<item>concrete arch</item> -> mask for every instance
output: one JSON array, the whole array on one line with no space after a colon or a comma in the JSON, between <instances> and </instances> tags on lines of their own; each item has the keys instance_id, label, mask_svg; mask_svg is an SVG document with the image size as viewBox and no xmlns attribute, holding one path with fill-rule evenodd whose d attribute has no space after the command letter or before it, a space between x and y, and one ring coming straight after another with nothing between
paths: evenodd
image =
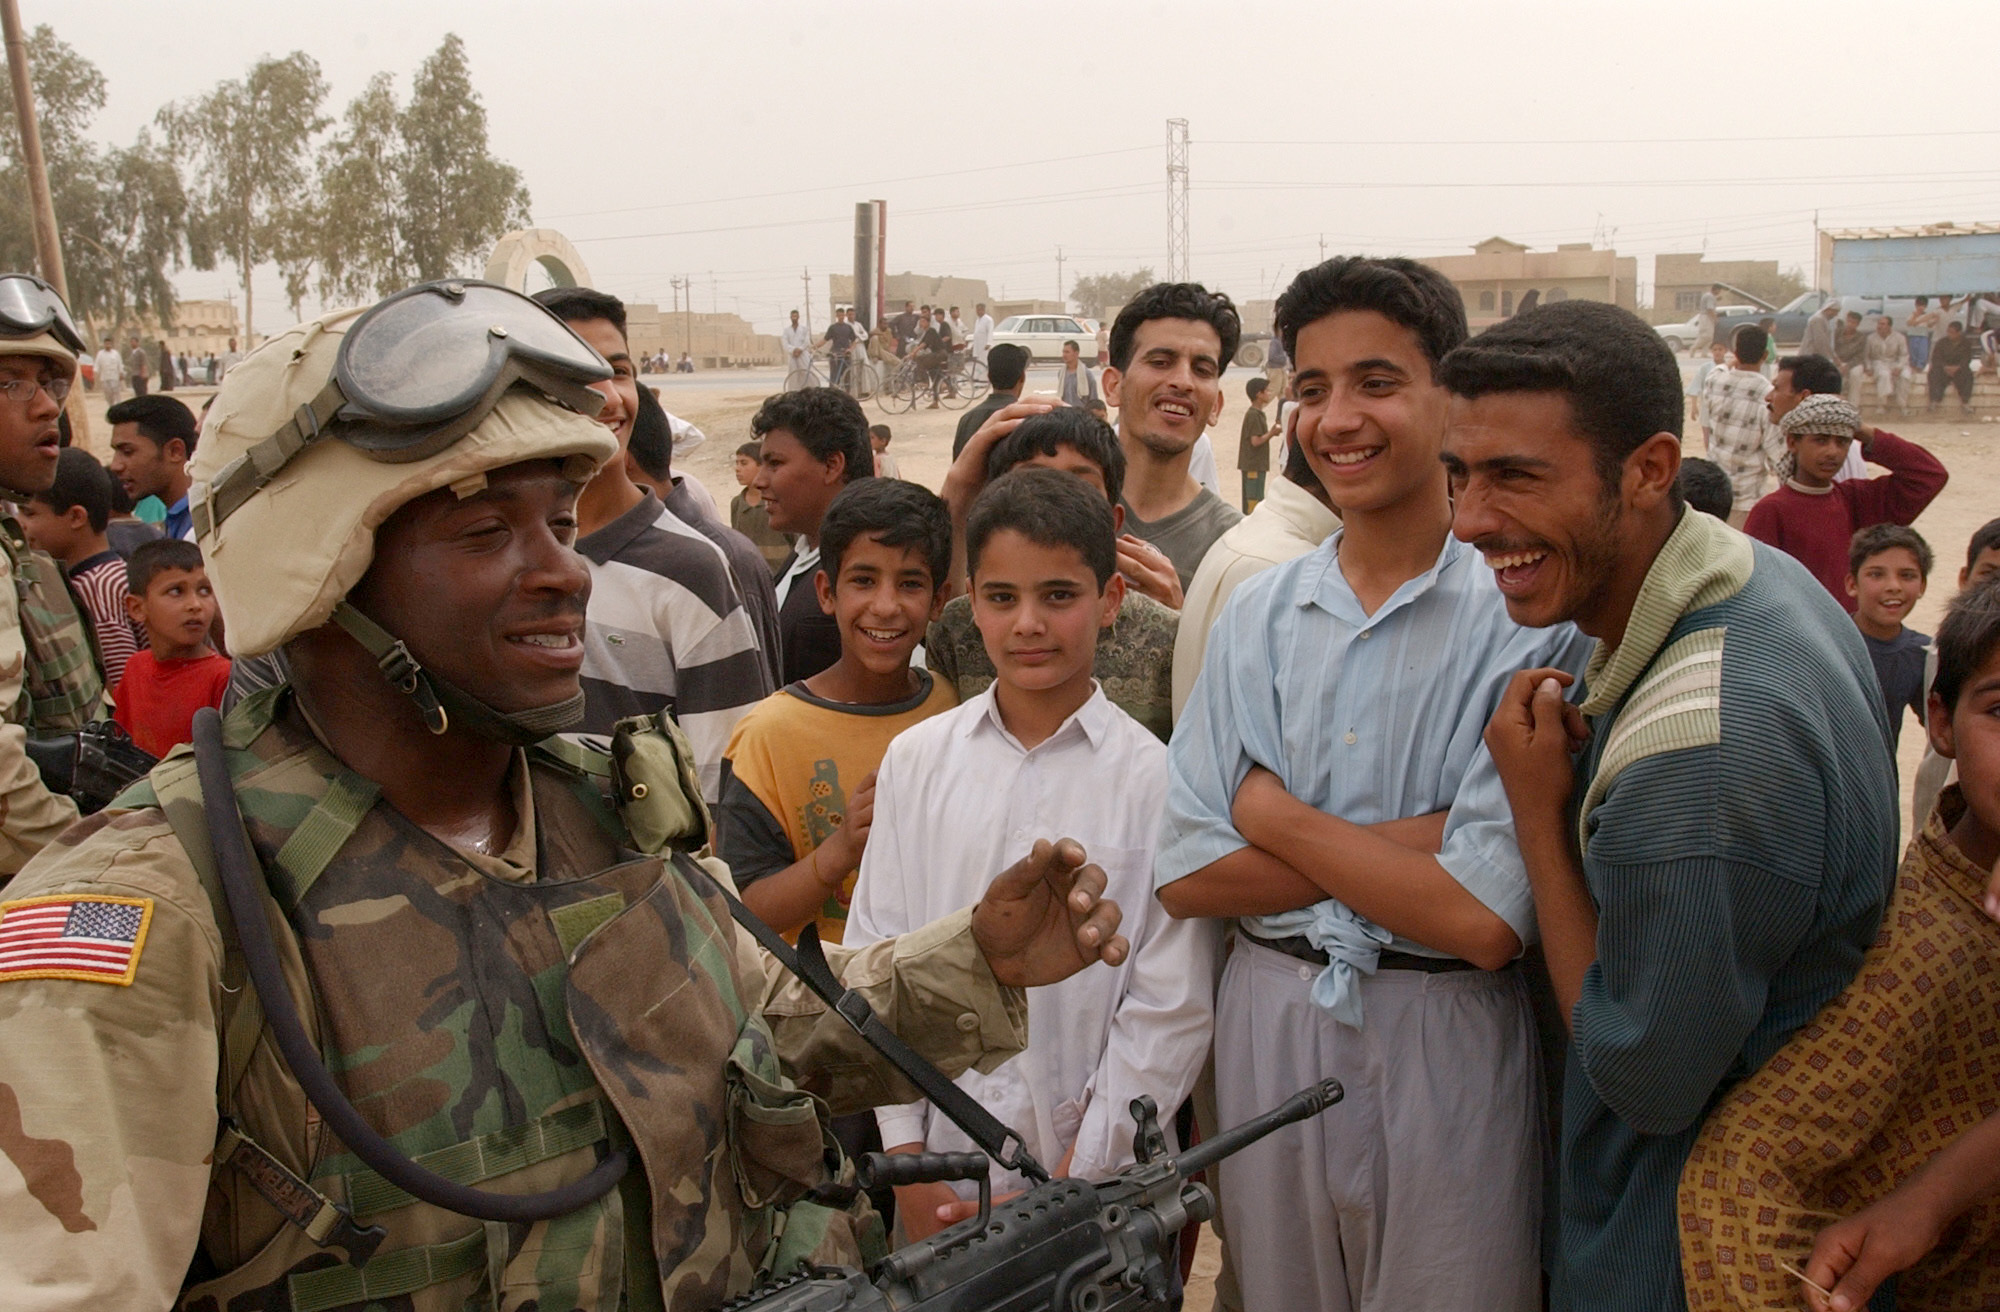
<instances>
[{"instance_id":1,"label":"concrete arch","mask_svg":"<svg viewBox=\"0 0 2000 1312\"><path fill-rule=\"evenodd\" d=\"M591 286L590 276L581 255L566 237L554 229L528 229L509 232L497 242L486 266L485 279L524 292L532 265L540 264L556 285L563 287Z\"/></svg>"}]
</instances>

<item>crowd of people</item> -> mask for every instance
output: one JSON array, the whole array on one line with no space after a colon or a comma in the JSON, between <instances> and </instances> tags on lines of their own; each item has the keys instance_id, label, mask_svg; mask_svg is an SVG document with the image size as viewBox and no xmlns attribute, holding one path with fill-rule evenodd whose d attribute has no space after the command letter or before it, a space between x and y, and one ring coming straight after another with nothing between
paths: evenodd
<instances>
[{"instance_id":1,"label":"crowd of people","mask_svg":"<svg viewBox=\"0 0 2000 1312\"><path fill-rule=\"evenodd\" d=\"M772 931L812 942L1054 1173L1099 1180L1134 1161L1133 1098L1151 1096L1183 1145L1337 1077L1345 1100L1212 1170L1226 1307L1250 1309L1944 1308L2000 1305L2000 870L2000 518L1977 530L1936 637L1906 627L1936 560L1912 525L1948 478L1924 446L1864 422L1836 353L1777 357L1763 327L1743 327L1689 392L1672 349L1632 313L1579 299L1533 308L1472 337L1457 289L1414 260L1341 256L1300 272L1276 303L1278 367L1243 384L1240 510L1198 465L1242 331L1230 299L1189 282L1145 288L1108 325L1096 369L1069 347L1055 396L1023 396L1027 354L928 306L868 330L839 315L824 344L922 359L970 339L993 393L961 421L938 489L898 477L889 432L835 385L777 392L751 418L726 512L673 470L677 433L630 352L622 302L582 287L533 298L589 348L562 378L532 375L399 464L289 429L323 391L352 312L284 335L229 372L207 423L157 395L113 406L112 464L43 449L80 349L33 325L0 324L0 481L17 493L16 576L53 557L95 634L96 689L152 755L188 741L196 708L223 704L253 847L267 865L347 1097L408 1157L486 1188L547 1189L633 1144L640 1190L483 1230L349 1157L223 994L242 988L174 822L179 755L99 820L8 764L0 911L0 1158L0 1302L167 1307L185 1288L220 1305L450 1307L518 1284L543 1306L618 1307L620 1281L659 1282L667 1308L710 1307L800 1257L854 1259L823 1219L863 1205L809 1189L857 1154L969 1152L976 1141L734 936L718 878ZM637 723L671 740L698 867L664 883L625 860L640 852ZM143 904L160 941L109 935L124 991L10 926ZM897 1244L977 1214L978 1182L878 1191ZM1901 859L1896 742L1907 709L1927 739L1914 839ZM331 1216L394 1219L382 1254L342 1266L324 1247ZM1034 952L994 927L1033 888L1058 900ZM121 549L119 505L158 496L164 533ZM1004 1199L1031 1177L996 1160L985 1184ZM177 1024L199 1060L159 1066ZM1707 446L1683 456L1690 399Z\"/></svg>"}]
</instances>

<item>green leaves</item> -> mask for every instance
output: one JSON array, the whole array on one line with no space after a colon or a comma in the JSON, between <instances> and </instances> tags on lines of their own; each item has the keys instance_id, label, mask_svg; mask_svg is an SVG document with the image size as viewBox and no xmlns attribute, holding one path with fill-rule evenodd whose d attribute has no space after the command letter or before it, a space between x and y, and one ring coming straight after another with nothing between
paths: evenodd
<instances>
[{"instance_id":1,"label":"green leaves","mask_svg":"<svg viewBox=\"0 0 2000 1312\"><path fill-rule=\"evenodd\" d=\"M1119 308L1156 280L1152 269L1148 267L1123 274L1096 274L1077 277L1070 292L1070 296L1085 317L1102 318L1108 310Z\"/></svg>"},{"instance_id":2,"label":"green leaves","mask_svg":"<svg viewBox=\"0 0 2000 1312\"><path fill-rule=\"evenodd\" d=\"M450 34L416 71L407 103L400 103L392 74L376 73L336 122L324 112L329 88L315 59L302 52L261 59L241 76L163 108L130 146L107 148L89 138L89 128L106 102L106 78L45 24L29 40L34 86L74 312L106 331L121 331L135 315L171 322L174 269L232 264L242 281L246 327L253 311L251 271L275 262L295 317L310 294L329 304L368 302L415 282L476 271L496 238L528 221L528 196L517 170L490 154L485 110L473 85L464 42ZM0 268L38 267L17 126L9 103L0 107Z\"/></svg>"}]
</instances>

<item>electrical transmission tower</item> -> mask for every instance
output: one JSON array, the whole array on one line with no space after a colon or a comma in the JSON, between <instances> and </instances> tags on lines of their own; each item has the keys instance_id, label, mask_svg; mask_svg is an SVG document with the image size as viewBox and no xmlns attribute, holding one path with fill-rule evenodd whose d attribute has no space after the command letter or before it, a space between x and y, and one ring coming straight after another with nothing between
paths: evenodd
<instances>
[{"instance_id":1,"label":"electrical transmission tower","mask_svg":"<svg viewBox=\"0 0 2000 1312\"><path fill-rule=\"evenodd\" d=\"M1167 120L1168 237L1167 277L1169 281L1186 281L1189 277L1190 252L1188 231L1189 195L1189 151L1188 120L1178 118Z\"/></svg>"}]
</instances>

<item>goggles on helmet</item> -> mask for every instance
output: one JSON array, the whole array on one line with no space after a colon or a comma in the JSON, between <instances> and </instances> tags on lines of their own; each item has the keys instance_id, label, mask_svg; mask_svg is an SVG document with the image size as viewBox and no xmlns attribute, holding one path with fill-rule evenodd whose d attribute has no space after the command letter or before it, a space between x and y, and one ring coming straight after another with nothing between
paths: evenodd
<instances>
[{"instance_id":1,"label":"goggles on helmet","mask_svg":"<svg viewBox=\"0 0 2000 1312\"><path fill-rule=\"evenodd\" d=\"M82 354L85 348L85 343L62 299L48 283L33 275L21 273L0 274L0 337L32 337L47 331L74 353Z\"/></svg>"},{"instance_id":2,"label":"goggles on helmet","mask_svg":"<svg viewBox=\"0 0 2000 1312\"><path fill-rule=\"evenodd\" d=\"M477 427L510 388L521 384L572 410L594 417L604 399L588 385L612 377L612 367L562 321L529 297L499 285L469 279L424 283L393 295L365 312L345 333L328 384L283 427L217 473L205 505L195 508L197 535L205 535L270 482L293 459L318 442L335 437L373 459L389 463L414 462L437 454Z\"/></svg>"}]
</instances>

